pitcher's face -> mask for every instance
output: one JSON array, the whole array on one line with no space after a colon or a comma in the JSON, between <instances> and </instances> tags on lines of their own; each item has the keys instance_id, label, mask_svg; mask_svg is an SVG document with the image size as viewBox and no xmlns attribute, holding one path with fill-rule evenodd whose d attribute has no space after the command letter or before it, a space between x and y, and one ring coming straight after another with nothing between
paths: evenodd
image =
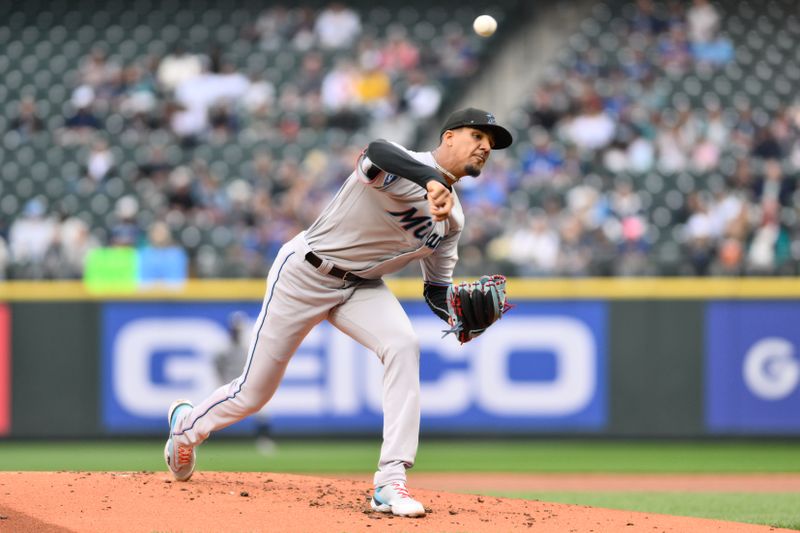
<instances>
[{"instance_id":1,"label":"pitcher's face","mask_svg":"<svg viewBox=\"0 0 800 533\"><path fill-rule=\"evenodd\" d=\"M492 149L493 139L490 133L476 128L466 127L462 127L445 133L445 142L447 142L454 159L459 162L463 170L460 174L465 175L469 175L474 177L479 175L488 159Z\"/></svg>"}]
</instances>

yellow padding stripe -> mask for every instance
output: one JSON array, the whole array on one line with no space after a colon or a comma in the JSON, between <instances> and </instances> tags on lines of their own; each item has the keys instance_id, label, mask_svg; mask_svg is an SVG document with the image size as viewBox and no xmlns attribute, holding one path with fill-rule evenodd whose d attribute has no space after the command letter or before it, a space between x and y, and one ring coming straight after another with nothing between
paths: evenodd
<instances>
[{"instance_id":1,"label":"yellow padding stripe","mask_svg":"<svg viewBox=\"0 0 800 533\"><path fill-rule=\"evenodd\" d=\"M528 299L636 299L789 299L800 298L800 278L594 278L572 279L537 279L513 278L508 281L509 301ZM155 287L131 293L89 292L80 281L53 281L45 282L9 281L0 283L0 301L102 301L111 300L142 301L229 300L262 300L266 287L265 280L191 280L179 288ZM404 299L422 299L422 281L418 279L387 279L387 284L398 297Z\"/></svg>"}]
</instances>

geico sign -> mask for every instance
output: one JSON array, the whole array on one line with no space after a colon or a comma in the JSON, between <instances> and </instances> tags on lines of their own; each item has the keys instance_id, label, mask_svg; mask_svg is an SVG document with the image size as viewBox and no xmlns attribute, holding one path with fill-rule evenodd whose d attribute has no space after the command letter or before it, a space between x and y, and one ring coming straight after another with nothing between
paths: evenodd
<instances>
[{"instance_id":1,"label":"geico sign","mask_svg":"<svg viewBox=\"0 0 800 533\"><path fill-rule=\"evenodd\" d=\"M473 408L490 415L525 417L560 417L578 413L592 401L597 387L597 345L591 330L580 320L567 316L507 316L476 340L461 346L451 337L441 339L443 324L439 319L412 316L424 357L439 357L447 365L434 381L422 381L422 408L424 416L443 417L461 415ZM132 414L145 417L161 417L164 407L177 397L200 399L218 386L211 362L212 355L226 343L226 330L214 320L198 318L142 320L130 321L120 329L112 346L113 388L120 405ZM382 368L376 356L327 324L322 324L311 332L291 361L284 381L267 408L272 416L356 416L364 412L381 413ZM551 357L555 368L548 380L519 380L511 376L511 360L516 353L518 357ZM524 365L535 365L536 361L523 361Z\"/></svg>"},{"instance_id":2,"label":"geico sign","mask_svg":"<svg viewBox=\"0 0 800 533\"><path fill-rule=\"evenodd\" d=\"M797 387L800 380L800 362L794 356L794 345L784 338L776 337L768 337L757 342L750 348L745 356L743 364L743 379L750 391L759 398L772 401L780 400L791 394Z\"/></svg>"},{"instance_id":3,"label":"geico sign","mask_svg":"<svg viewBox=\"0 0 800 533\"><path fill-rule=\"evenodd\" d=\"M228 343L228 334L220 324L209 319L197 318L159 318L155 319L139 319L129 322L119 330L112 347L112 375L113 386L118 402L132 414L144 417L151 417L182 394L190 398L198 398L198 393L213 390L217 384L212 362L212 355Z\"/></svg>"}]
</instances>

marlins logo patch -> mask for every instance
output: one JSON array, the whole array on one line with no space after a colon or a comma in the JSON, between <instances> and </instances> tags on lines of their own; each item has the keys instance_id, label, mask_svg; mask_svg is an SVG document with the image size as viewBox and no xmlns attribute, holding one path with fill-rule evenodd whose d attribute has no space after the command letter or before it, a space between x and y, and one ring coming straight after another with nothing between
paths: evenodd
<instances>
[{"instance_id":1,"label":"marlins logo patch","mask_svg":"<svg viewBox=\"0 0 800 533\"><path fill-rule=\"evenodd\" d=\"M494 115L490 113L487 113L487 123L490 124L497 124L496 119Z\"/></svg>"},{"instance_id":2,"label":"marlins logo patch","mask_svg":"<svg viewBox=\"0 0 800 533\"><path fill-rule=\"evenodd\" d=\"M389 174L384 178L382 186L379 188L383 189L387 187L397 180L398 176L393 174Z\"/></svg>"}]
</instances>

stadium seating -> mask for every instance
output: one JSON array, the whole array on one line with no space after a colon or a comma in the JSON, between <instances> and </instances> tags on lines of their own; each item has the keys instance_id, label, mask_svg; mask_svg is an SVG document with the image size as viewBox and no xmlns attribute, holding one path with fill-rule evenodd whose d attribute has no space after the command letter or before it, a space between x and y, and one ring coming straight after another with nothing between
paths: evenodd
<instances>
[{"instance_id":1,"label":"stadium seating","mask_svg":"<svg viewBox=\"0 0 800 533\"><path fill-rule=\"evenodd\" d=\"M487 60L501 41L482 40L468 31L475 15L488 9L508 34L525 25L523 1L499 0L490 6L469 2L351 3L361 20L360 37L342 48L328 50L307 36L326 3L283 9L250 0L145 1L97 0L73 4L39 1L0 3L0 77L0 203L0 236L9 239L9 230L32 201L42 201L59 222L74 216L87 224L96 245L112 244L120 203L136 200L135 222L145 239L147 229L156 219L168 222L175 241L189 251L194 276L263 276L275 254L276 243L307 224L348 173L351 155L377 132L403 132L412 145L417 131L437 122L454 105L478 63ZM536 105L523 101L510 118L518 141L508 154L497 154L498 169L486 177L496 214L485 210L486 197L467 189L464 196L470 222L483 231L465 231L459 274L481 273L496 267L510 274L577 275L797 274L800 245L795 206L784 202L779 219L791 251L768 263L750 262L747 255L762 226L762 195L754 189L771 144L755 137L765 127L785 131L779 143L786 182L793 186L800 153L795 96L800 88L800 52L794 45L800 32L800 20L792 0L773 0L765 4L734 0L714 2L720 21L713 46L683 49L672 41L671 28L687 28L687 6L656 3L656 16L648 18L641 2L600 1L551 64L550 76L529 90L568 100L546 132L560 169L537 177L523 168L533 139L543 127L535 123ZM212 126L197 135L177 136L169 120L176 108L176 95L157 81L158 67L179 45L205 57L209 65L263 78L274 88L274 102L257 112L235 105L212 110ZM437 114L414 118L402 94L412 81L410 71L380 67L390 74L391 92L383 102L334 113L322 107L318 78L307 81L304 63L311 53L319 58L322 77L346 60L367 66L394 35L419 50L418 67L444 97ZM658 163L672 125L704 124L717 109L728 134L736 128L741 137L697 154L692 144L674 154L689 161L672 169L653 164L644 169L621 168L632 138L641 137L653 145ZM550 269L528 268L536 255L509 260L507 245L543 208L549 214L553 233L563 233L571 216L583 216L579 247L588 260L569 262L565 239L561 259ZM750 225L732 238L729 229L714 229L705 260L698 262L687 227L697 211L695 193L714 212L727 198L742 202ZM564 127L582 109L585 91L592 91L615 124L614 140L600 148L577 149ZM175 198L173 170L188 167L194 204L188 207ZM611 206L627 182L633 189L638 212L619 215ZM736 264L719 264L722 244L734 237L746 251ZM583 185L596 191L592 215L576 213L573 202L584 193ZM39 127L17 123L25 102L34 102ZM750 163L749 185L732 183L743 158ZM31 271L15 268L13 257L0 271L7 277L27 277ZM73 128L68 121L86 101L92 112ZM253 166L259 153L271 161L265 175L260 175ZM89 161L97 141L107 142L107 153ZM89 92L83 90L92 75L100 76ZM617 260L607 261L609 246L617 250ZM161 150L162 160L152 161L154 148Z\"/></svg>"}]
</instances>

